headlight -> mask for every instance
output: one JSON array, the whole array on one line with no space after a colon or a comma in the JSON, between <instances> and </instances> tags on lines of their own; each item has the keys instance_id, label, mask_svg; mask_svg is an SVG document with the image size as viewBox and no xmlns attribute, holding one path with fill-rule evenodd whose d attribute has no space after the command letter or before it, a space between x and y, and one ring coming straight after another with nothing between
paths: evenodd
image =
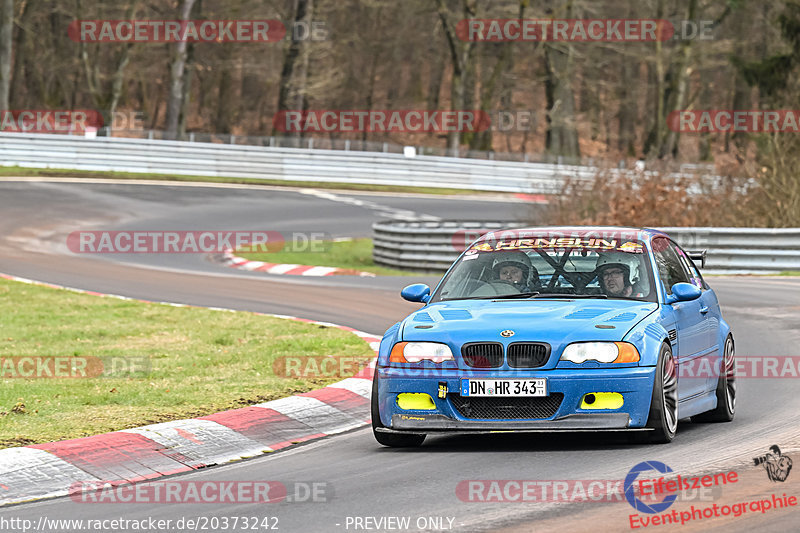
<instances>
[{"instance_id":1,"label":"headlight","mask_svg":"<svg viewBox=\"0 0 800 533\"><path fill-rule=\"evenodd\" d=\"M394 345L391 351L390 358L390 362L403 363L414 363L426 360L432 361L433 363L440 364L446 361L451 361L455 359L449 347L445 344L429 342L402 342Z\"/></svg>"},{"instance_id":2,"label":"headlight","mask_svg":"<svg viewBox=\"0 0 800 533\"><path fill-rule=\"evenodd\" d=\"M625 342L585 342L583 343L574 343L567 346L562 353L560 360L564 361L568 361L579 364L589 360L593 360L603 363L622 363L637 362L641 359L636 347L629 343Z\"/></svg>"}]
</instances>

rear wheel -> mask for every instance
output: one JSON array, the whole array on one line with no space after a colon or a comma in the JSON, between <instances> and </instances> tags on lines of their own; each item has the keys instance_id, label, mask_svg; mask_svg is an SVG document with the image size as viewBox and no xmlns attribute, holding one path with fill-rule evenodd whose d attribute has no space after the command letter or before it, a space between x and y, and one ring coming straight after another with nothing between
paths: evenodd
<instances>
[{"instance_id":1,"label":"rear wheel","mask_svg":"<svg viewBox=\"0 0 800 533\"><path fill-rule=\"evenodd\" d=\"M670 443L677 432L678 417L677 376L674 358L670 346L665 343L661 347L656 370L647 425L652 431L637 433L636 437L639 442L660 443Z\"/></svg>"},{"instance_id":2,"label":"rear wheel","mask_svg":"<svg viewBox=\"0 0 800 533\"><path fill-rule=\"evenodd\" d=\"M692 417L692 422L729 422L733 420L735 411L736 389L736 377L735 354L733 340L731 336L727 336L725 343L721 368L716 390L717 406L715 409Z\"/></svg>"},{"instance_id":3,"label":"rear wheel","mask_svg":"<svg viewBox=\"0 0 800 533\"><path fill-rule=\"evenodd\" d=\"M379 444L391 447L416 447L421 445L426 438L426 434L408 434L386 433L377 431L378 428L385 428L380 419L378 400L378 371L376 367L373 379L371 398L371 418L374 437Z\"/></svg>"}]
</instances>

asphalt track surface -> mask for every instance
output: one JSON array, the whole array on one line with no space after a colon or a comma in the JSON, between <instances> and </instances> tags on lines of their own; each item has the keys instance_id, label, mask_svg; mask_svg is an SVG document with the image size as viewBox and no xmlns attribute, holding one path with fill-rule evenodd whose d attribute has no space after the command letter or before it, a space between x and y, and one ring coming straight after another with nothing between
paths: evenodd
<instances>
[{"instance_id":1,"label":"asphalt track surface","mask_svg":"<svg viewBox=\"0 0 800 533\"><path fill-rule=\"evenodd\" d=\"M376 445L369 429L361 429L256 459L176 476L183 481L278 480L290 487L301 482L325 483L325 502L258 504L87 505L61 498L0 509L0 521L4 518L178 519L182 517L277 517L279 531L390 531L388 527L355 528L355 517L411 517L412 532L419 517L442 517L445 528L428 530L476 531L487 530L547 530L545 523L561 531L630 531L627 520L632 508L625 502L604 504L498 503L463 502L456 496L456 486L462 480L505 480L622 479L635 464L647 460L660 461L689 476L732 469L755 472L751 459L776 443L790 455L800 449L798 379L740 379L735 422L728 424L695 424L682 420L676 440L665 446L630 445L624 437L612 434L504 434L431 437L417 450L386 449ZM325 231L336 237L370 235L370 224L392 212L449 218L518 219L535 216L524 204L476 199L425 198L335 192L336 197L286 190L0 181L0 272L75 287L147 299L293 315L335 322L377 334L417 307L399 299L398 290L416 278L292 278L235 271L214 264L199 256L118 256L112 258L70 254L64 245L66 234L77 229L257 229L291 231ZM710 278L734 332L739 356L800 355L800 279ZM747 530L796 531L796 509L727 523L725 531ZM781 489L798 495L795 472Z\"/></svg>"}]
</instances>

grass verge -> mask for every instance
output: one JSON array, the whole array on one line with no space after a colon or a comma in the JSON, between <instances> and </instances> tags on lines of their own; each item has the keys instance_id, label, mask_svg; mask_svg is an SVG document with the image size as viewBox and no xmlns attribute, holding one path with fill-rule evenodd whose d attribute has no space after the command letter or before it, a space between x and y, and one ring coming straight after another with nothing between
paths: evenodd
<instances>
[{"instance_id":1,"label":"grass verge","mask_svg":"<svg viewBox=\"0 0 800 533\"><path fill-rule=\"evenodd\" d=\"M267 179L202 176L189 176L166 174L133 173L109 171L97 171L45 169L39 169L19 167L0 167L0 176L19 177L89 178L102 179L137 180L153 180L195 182L226 183L275 186L280 187L292 187L381 192L399 192L438 195L474 195L488 194L484 191L444 188L363 184L332 182L302 181L294 181Z\"/></svg>"},{"instance_id":2,"label":"grass verge","mask_svg":"<svg viewBox=\"0 0 800 533\"><path fill-rule=\"evenodd\" d=\"M237 251L236 255L251 260L282 264L298 264L302 265L336 267L374 273L378 275L413 276L424 275L424 273L404 271L379 266L374 264L372 253L373 246L372 239L365 238L346 241L324 243L324 251L301 251L297 252L289 250L274 252L251 252L244 248Z\"/></svg>"},{"instance_id":3,"label":"grass verge","mask_svg":"<svg viewBox=\"0 0 800 533\"><path fill-rule=\"evenodd\" d=\"M227 312L196 308L185 308L100 297L0 279L0 447L17 446L85 436L153 423L205 415L318 388L342 378L294 379L273 375L273 360L283 356L348 356L367 362L375 355L363 340L343 330L242 312ZM45 378L12 378L9 358L22 356L103 357L137 357L149 362L149 372L142 377Z\"/></svg>"}]
</instances>

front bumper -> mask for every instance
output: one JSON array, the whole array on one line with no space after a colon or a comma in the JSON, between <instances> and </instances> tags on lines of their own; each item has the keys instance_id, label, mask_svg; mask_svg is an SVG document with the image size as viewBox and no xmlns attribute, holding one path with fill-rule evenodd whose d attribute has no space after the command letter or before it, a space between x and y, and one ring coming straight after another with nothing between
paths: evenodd
<instances>
[{"instance_id":1,"label":"front bumper","mask_svg":"<svg viewBox=\"0 0 800 533\"><path fill-rule=\"evenodd\" d=\"M630 428L630 416L626 413L596 413L592 414L577 414L567 415L559 419L546 420L458 420L442 415L415 415L393 414L392 419L392 428L386 432L416 432L447 431L479 432L496 431L541 431L545 432L562 431L577 431L589 429L593 431L610 431Z\"/></svg>"},{"instance_id":2,"label":"front bumper","mask_svg":"<svg viewBox=\"0 0 800 533\"><path fill-rule=\"evenodd\" d=\"M381 366L378 370L378 401L382 425L389 431L413 432L458 431L607 431L645 428L648 416L656 367L631 367L623 368L534 370L522 372L494 371L476 372L471 370L468 375L458 369L442 370L436 373L410 377L405 369ZM455 405L452 395L458 395L462 379L510 379L547 378L549 395L563 395L562 400L551 416L544 418L482 418L478 415L465 416ZM581 401L586 393L615 392L623 395L623 405L616 409L581 409ZM396 402L399 393L424 393L430 395L436 407L429 410L401 409ZM439 397L439 384L446 384L448 394L443 398Z\"/></svg>"}]
</instances>

